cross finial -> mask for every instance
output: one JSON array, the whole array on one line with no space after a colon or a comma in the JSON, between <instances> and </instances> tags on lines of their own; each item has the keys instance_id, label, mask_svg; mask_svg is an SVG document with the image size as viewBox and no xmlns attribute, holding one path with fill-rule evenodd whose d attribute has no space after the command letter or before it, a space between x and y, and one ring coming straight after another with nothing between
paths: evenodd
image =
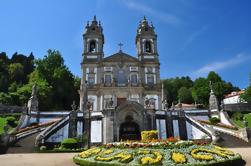
<instances>
[{"instance_id":1,"label":"cross finial","mask_svg":"<svg viewBox=\"0 0 251 166\"><path fill-rule=\"evenodd\" d=\"M122 48L123 44L121 42L117 45L120 47L120 51L122 51Z\"/></svg>"}]
</instances>

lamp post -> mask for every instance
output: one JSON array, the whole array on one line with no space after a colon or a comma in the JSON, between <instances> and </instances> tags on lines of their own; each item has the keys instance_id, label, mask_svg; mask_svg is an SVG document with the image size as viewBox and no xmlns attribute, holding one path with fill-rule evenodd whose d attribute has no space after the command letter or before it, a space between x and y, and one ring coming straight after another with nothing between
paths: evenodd
<instances>
[{"instance_id":1,"label":"lamp post","mask_svg":"<svg viewBox=\"0 0 251 166\"><path fill-rule=\"evenodd\" d=\"M92 103L88 101L87 103L88 117L88 150L90 148L91 142L91 115Z\"/></svg>"}]
</instances>

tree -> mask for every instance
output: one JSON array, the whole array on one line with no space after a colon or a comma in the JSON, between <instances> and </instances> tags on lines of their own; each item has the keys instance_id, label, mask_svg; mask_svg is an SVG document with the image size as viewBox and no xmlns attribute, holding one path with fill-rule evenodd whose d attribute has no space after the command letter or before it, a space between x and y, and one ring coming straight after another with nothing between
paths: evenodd
<instances>
[{"instance_id":1,"label":"tree","mask_svg":"<svg viewBox=\"0 0 251 166\"><path fill-rule=\"evenodd\" d=\"M245 91L242 95L241 93L241 98L246 101L246 102L251 103L251 86L249 86Z\"/></svg>"},{"instance_id":2,"label":"tree","mask_svg":"<svg viewBox=\"0 0 251 166\"><path fill-rule=\"evenodd\" d=\"M78 92L75 86L75 80L73 75L65 65L64 60L59 51L53 50L48 50L48 52L46 56L42 59L38 59L38 60L34 62L36 63L36 67L35 71L36 71L39 78L47 82L48 84L52 89L51 97L51 101L53 101L53 105L50 109L70 109L71 103L72 105L73 100L78 101Z\"/></svg>"},{"instance_id":3,"label":"tree","mask_svg":"<svg viewBox=\"0 0 251 166\"><path fill-rule=\"evenodd\" d=\"M6 92L4 93L8 92L9 81L7 80L9 80L8 77L8 69L9 59L5 52L1 52L3 53L0 53L0 92Z\"/></svg>"},{"instance_id":4,"label":"tree","mask_svg":"<svg viewBox=\"0 0 251 166\"><path fill-rule=\"evenodd\" d=\"M194 85L192 89L192 95L194 99L197 103L202 104L206 106L208 105L209 96L210 90L209 85L209 81L205 78L198 78L194 81Z\"/></svg>"},{"instance_id":5,"label":"tree","mask_svg":"<svg viewBox=\"0 0 251 166\"><path fill-rule=\"evenodd\" d=\"M163 81L165 94L166 96L167 101L170 106L171 106L172 102L177 103L178 101L178 90L182 87L186 87L188 89L192 87L193 85L193 81L189 78L191 77L185 76L187 77L179 77L167 79Z\"/></svg>"},{"instance_id":6,"label":"tree","mask_svg":"<svg viewBox=\"0 0 251 166\"><path fill-rule=\"evenodd\" d=\"M221 101L223 100L225 95L231 93L233 91L237 91L241 90L237 87L235 87L230 83L223 80L222 79L216 72L212 71L210 72L209 73L207 79L209 83L211 81L214 92L220 102Z\"/></svg>"},{"instance_id":7,"label":"tree","mask_svg":"<svg viewBox=\"0 0 251 166\"><path fill-rule=\"evenodd\" d=\"M183 103L189 103L189 104L193 103L193 98L192 97L191 90L189 90L189 89L185 87L181 87L178 92L178 96L179 100Z\"/></svg>"},{"instance_id":8,"label":"tree","mask_svg":"<svg viewBox=\"0 0 251 166\"><path fill-rule=\"evenodd\" d=\"M250 72L249 79L249 84L251 87L251 74Z\"/></svg>"},{"instance_id":9,"label":"tree","mask_svg":"<svg viewBox=\"0 0 251 166\"><path fill-rule=\"evenodd\" d=\"M12 82L23 83L21 82L27 78L24 78L25 75L24 74L23 68L24 69L22 64L18 63L11 63L8 67L9 78L10 82Z\"/></svg>"}]
</instances>

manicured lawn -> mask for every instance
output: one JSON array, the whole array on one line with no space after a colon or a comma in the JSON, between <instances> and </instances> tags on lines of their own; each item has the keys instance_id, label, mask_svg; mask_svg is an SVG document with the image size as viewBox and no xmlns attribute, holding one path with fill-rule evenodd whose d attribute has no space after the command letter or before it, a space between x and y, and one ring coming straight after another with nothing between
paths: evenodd
<instances>
[{"instance_id":1,"label":"manicured lawn","mask_svg":"<svg viewBox=\"0 0 251 166\"><path fill-rule=\"evenodd\" d=\"M0 117L0 136L4 131L4 126L5 126L7 122L5 118Z\"/></svg>"}]
</instances>

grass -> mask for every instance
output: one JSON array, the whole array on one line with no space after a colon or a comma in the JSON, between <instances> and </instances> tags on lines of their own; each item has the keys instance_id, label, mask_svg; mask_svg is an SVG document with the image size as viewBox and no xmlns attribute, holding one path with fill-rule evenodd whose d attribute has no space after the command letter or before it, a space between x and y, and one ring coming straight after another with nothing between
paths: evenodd
<instances>
[{"instance_id":1,"label":"grass","mask_svg":"<svg viewBox=\"0 0 251 166\"><path fill-rule=\"evenodd\" d=\"M251 113L246 113L248 114L244 114L244 116L243 120L236 120L232 119L236 125L240 127L244 127L244 123L243 125L244 119L248 122L248 127L251 128Z\"/></svg>"},{"instance_id":2,"label":"grass","mask_svg":"<svg viewBox=\"0 0 251 166\"><path fill-rule=\"evenodd\" d=\"M0 117L0 136L4 131L4 126L5 126L7 122L5 118Z\"/></svg>"}]
</instances>

